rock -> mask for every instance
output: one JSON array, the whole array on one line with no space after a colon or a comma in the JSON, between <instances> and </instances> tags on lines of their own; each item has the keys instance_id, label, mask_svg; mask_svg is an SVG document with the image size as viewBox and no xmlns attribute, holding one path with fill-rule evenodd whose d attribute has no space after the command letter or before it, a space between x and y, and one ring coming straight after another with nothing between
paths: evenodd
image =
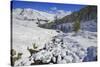
<instances>
[{"instance_id":1,"label":"rock","mask_svg":"<svg viewBox=\"0 0 100 67\"><path fill-rule=\"evenodd\" d=\"M62 59L60 55L59 56L58 54L57 63L61 63L60 62Z\"/></svg>"},{"instance_id":2,"label":"rock","mask_svg":"<svg viewBox=\"0 0 100 67\"><path fill-rule=\"evenodd\" d=\"M60 38L56 38L55 40L56 42L60 42L62 40Z\"/></svg>"},{"instance_id":3,"label":"rock","mask_svg":"<svg viewBox=\"0 0 100 67\"><path fill-rule=\"evenodd\" d=\"M93 46L91 46L87 48L87 55L83 60L83 62L96 61L97 61L97 48Z\"/></svg>"},{"instance_id":4,"label":"rock","mask_svg":"<svg viewBox=\"0 0 100 67\"><path fill-rule=\"evenodd\" d=\"M52 55L52 54L48 52L45 54L44 55L42 58L42 62L45 63L49 63L51 61Z\"/></svg>"},{"instance_id":5,"label":"rock","mask_svg":"<svg viewBox=\"0 0 100 67\"><path fill-rule=\"evenodd\" d=\"M74 58L70 55L68 55L64 57L64 60L66 60L66 63L71 63L73 59Z\"/></svg>"},{"instance_id":6,"label":"rock","mask_svg":"<svg viewBox=\"0 0 100 67\"><path fill-rule=\"evenodd\" d=\"M66 55L66 51L62 49L61 54L62 57L65 57Z\"/></svg>"},{"instance_id":7,"label":"rock","mask_svg":"<svg viewBox=\"0 0 100 67\"><path fill-rule=\"evenodd\" d=\"M55 63L56 62L56 58L54 57L52 57L52 61Z\"/></svg>"},{"instance_id":8,"label":"rock","mask_svg":"<svg viewBox=\"0 0 100 67\"><path fill-rule=\"evenodd\" d=\"M61 48L56 47L56 48L53 49L53 55L56 56L60 55L61 53Z\"/></svg>"},{"instance_id":9,"label":"rock","mask_svg":"<svg viewBox=\"0 0 100 67\"><path fill-rule=\"evenodd\" d=\"M15 63L15 66L18 66L29 65L33 62L35 61L29 61L29 58L23 58L19 60Z\"/></svg>"},{"instance_id":10,"label":"rock","mask_svg":"<svg viewBox=\"0 0 100 67\"><path fill-rule=\"evenodd\" d=\"M65 61L64 59L60 61L59 64L66 64L66 59Z\"/></svg>"}]
</instances>

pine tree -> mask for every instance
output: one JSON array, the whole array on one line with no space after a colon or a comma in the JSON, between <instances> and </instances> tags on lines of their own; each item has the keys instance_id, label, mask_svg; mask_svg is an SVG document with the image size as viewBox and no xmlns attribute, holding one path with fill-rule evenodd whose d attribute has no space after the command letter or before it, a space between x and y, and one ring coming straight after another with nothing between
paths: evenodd
<instances>
[{"instance_id":1,"label":"pine tree","mask_svg":"<svg viewBox=\"0 0 100 67\"><path fill-rule=\"evenodd\" d=\"M76 20L73 27L74 27L74 31L77 33L79 31L80 27L80 20L78 20L80 19Z\"/></svg>"}]
</instances>

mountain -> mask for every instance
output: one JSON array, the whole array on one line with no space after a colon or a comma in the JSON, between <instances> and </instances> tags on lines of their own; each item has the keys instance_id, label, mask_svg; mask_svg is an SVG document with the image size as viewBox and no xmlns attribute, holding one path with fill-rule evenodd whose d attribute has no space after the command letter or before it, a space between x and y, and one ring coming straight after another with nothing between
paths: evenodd
<instances>
[{"instance_id":1,"label":"mountain","mask_svg":"<svg viewBox=\"0 0 100 67\"><path fill-rule=\"evenodd\" d=\"M51 29L55 29L60 30L64 32L69 32L74 30L74 25L78 25L76 24L77 20L80 24L80 28L84 30L93 31L97 31L96 26L97 28L97 22L96 24L97 20L97 7L95 6L85 6L85 7L81 9L78 11L71 13L71 14L64 17L60 19L56 17L54 21L50 23L45 23L47 24L40 25L40 27Z\"/></svg>"},{"instance_id":2,"label":"mountain","mask_svg":"<svg viewBox=\"0 0 100 67\"><path fill-rule=\"evenodd\" d=\"M95 6L87 6L83 8L78 11L74 12L70 15L66 16L60 20L59 21L67 23L65 22L73 22L77 20L78 19L82 21L86 21L94 19L97 19L97 7Z\"/></svg>"},{"instance_id":3,"label":"mountain","mask_svg":"<svg viewBox=\"0 0 100 67\"><path fill-rule=\"evenodd\" d=\"M33 9L27 8L23 9L19 8L14 9L12 10L13 18L19 19L20 20L33 21L38 21L36 22L42 21L40 22L44 23L54 20L54 15L52 14L47 13L42 11L40 11Z\"/></svg>"},{"instance_id":4,"label":"mountain","mask_svg":"<svg viewBox=\"0 0 100 67\"><path fill-rule=\"evenodd\" d=\"M59 14L60 17L60 14L62 18L57 18L59 17L54 15L56 14L51 14L44 12L32 9L26 9L28 8L23 9L19 8L17 9L13 9L12 14L12 41L13 39L12 46L12 50L14 51L11 51L12 55L11 54L12 61L11 59L12 65L13 66L22 66L29 65L46 64L58 64L73 63L82 62L93 61L97 61L97 23L96 19L97 19L95 14L96 14L94 7L92 9L91 5L90 7L87 8L87 7L84 8L79 11L75 12L65 16L62 14L67 14L65 13ZM77 26L75 27L79 26L81 30L77 32L77 34L74 32L73 31L73 25ZM92 11L88 13L89 17L86 16L88 11ZM81 22L80 23L76 23L76 21L77 19L77 22ZM79 15L76 17L76 14ZM80 17L79 18L78 16L82 16ZM65 32L67 32L69 33L65 33ZM19 57L20 54L20 59ZM91 10L90 9L91 6ZM60 29L61 31L59 31ZM63 32L61 32L62 30ZM70 32L71 30L72 32ZM86 31L87 30L89 31ZM19 59L16 59L17 58Z\"/></svg>"},{"instance_id":5,"label":"mountain","mask_svg":"<svg viewBox=\"0 0 100 67\"><path fill-rule=\"evenodd\" d=\"M26 20L31 21L38 20L46 22L50 22L54 20L55 16L58 16L56 17L60 19L63 18L65 16L69 15L73 12L69 11L65 12L66 11L60 10L56 11L56 13L49 13L37 10L29 8L21 9L23 8L17 8L12 10L13 16L15 18L21 20Z\"/></svg>"},{"instance_id":6,"label":"mountain","mask_svg":"<svg viewBox=\"0 0 100 67\"><path fill-rule=\"evenodd\" d=\"M36 44L38 46L37 50L41 49L42 47L43 49L44 44L49 41L50 41L52 37L57 35L58 34L55 30L51 30L45 29L38 27L39 21L41 22L39 23L47 23L46 20L48 20L48 22L52 20L53 20L53 16L52 14L48 14L48 13L32 9L26 9L28 8L23 9L19 8L17 9L13 9L12 12L12 20L11 18L12 22L12 41L13 39L12 45L13 43L12 50L13 48L16 52L21 53L23 54L21 60L26 57L30 56L30 54L28 50L27 51L28 46L29 48L32 47L33 44Z\"/></svg>"}]
</instances>

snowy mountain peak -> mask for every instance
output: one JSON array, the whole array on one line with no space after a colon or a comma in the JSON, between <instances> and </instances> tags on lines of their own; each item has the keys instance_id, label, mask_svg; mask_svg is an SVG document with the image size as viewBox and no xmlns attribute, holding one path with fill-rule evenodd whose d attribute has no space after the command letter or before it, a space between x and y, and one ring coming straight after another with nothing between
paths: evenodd
<instances>
[{"instance_id":1,"label":"snowy mountain peak","mask_svg":"<svg viewBox=\"0 0 100 67\"><path fill-rule=\"evenodd\" d=\"M24 20L25 19L37 19L44 20L53 21L55 16L57 16L58 19L64 18L63 17L71 14L72 12L71 11L67 11L59 10L54 13L49 13L42 11L37 10L35 9L27 8L21 9L23 8L15 8L17 9L13 9L13 16L20 19Z\"/></svg>"},{"instance_id":2,"label":"snowy mountain peak","mask_svg":"<svg viewBox=\"0 0 100 67\"><path fill-rule=\"evenodd\" d=\"M25 19L29 19L32 20L30 19L37 20L35 19L45 20L49 20L50 21L54 19L54 15L52 14L47 13L42 11L40 11L33 9L27 8L23 9L19 8L15 8L17 9L13 9L13 16L20 19L25 20ZM47 16L48 16L48 17L47 18Z\"/></svg>"}]
</instances>

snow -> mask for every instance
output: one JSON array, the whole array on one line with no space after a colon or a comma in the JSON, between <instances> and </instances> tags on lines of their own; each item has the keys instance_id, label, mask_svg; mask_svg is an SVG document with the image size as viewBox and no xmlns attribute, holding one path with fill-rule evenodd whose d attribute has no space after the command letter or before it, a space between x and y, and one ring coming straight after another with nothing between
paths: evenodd
<instances>
[{"instance_id":1,"label":"snow","mask_svg":"<svg viewBox=\"0 0 100 67\"><path fill-rule=\"evenodd\" d=\"M80 29L84 31L97 32L97 22L94 20L90 20L86 21L81 21L80 24ZM58 24L56 25L56 29L60 30L67 33L70 32L72 32L74 29L73 30L74 26L73 26L75 22L67 22L63 23L62 21L62 24Z\"/></svg>"},{"instance_id":2,"label":"snow","mask_svg":"<svg viewBox=\"0 0 100 67\"><path fill-rule=\"evenodd\" d=\"M61 64L70 63L83 62L84 58L86 58L88 55L90 51L87 51L88 47L94 46L95 48L97 45L97 43L95 41L96 37L95 37L92 39L87 38L87 37L85 38L81 35L88 36L87 34L85 34L82 33L83 31L80 32L76 34L78 35L75 35L74 32L70 33L68 33L58 34L57 37L53 38L56 40L53 42L52 41L51 43L52 39L49 44L49 40L44 47L46 48L44 49L43 49L35 54L32 55L32 58L36 60L35 61L39 60L43 62L41 63L50 63L55 64L53 63ZM94 51L93 52L93 54L90 54L94 56L95 57L96 55L96 51L95 53L96 48L95 51L93 47L93 49L91 48L89 49ZM93 35L94 33L96 36L95 32L89 32ZM84 31L84 32L85 33L88 31ZM64 37L61 36L65 35L64 36ZM27 63L29 63L28 60ZM52 62L50 61L53 60ZM90 36L90 33L89 35Z\"/></svg>"},{"instance_id":3,"label":"snow","mask_svg":"<svg viewBox=\"0 0 100 67\"><path fill-rule=\"evenodd\" d=\"M96 34L97 36L96 32L83 31L81 33L80 31L77 35L77 38L76 36L74 37L70 37L72 38L76 40L76 41L80 43L80 45L81 45L85 48L89 47L90 46L97 46L97 38ZM91 37L93 39L88 38Z\"/></svg>"},{"instance_id":4,"label":"snow","mask_svg":"<svg viewBox=\"0 0 100 67\"><path fill-rule=\"evenodd\" d=\"M53 62L55 63L56 62L56 58L54 57L52 57Z\"/></svg>"},{"instance_id":5,"label":"snow","mask_svg":"<svg viewBox=\"0 0 100 67\"><path fill-rule=\"evenodd\" d=\"M57 64L74 63L88 61L94 60L95 59L97 55L96 53L97 53L96 49L97 45L97 31L95 31L96 27L96 24L94 24L94 21L89 21L82 23L83 26L81 30L80 28L80 31L76 33L75 32L61 33L57 33L56 30L46 29L38 27L37 23L36 25L37 19L38 18L39 18L43 20L45 19L51 21L53 20L53 16L54 15L43 12L35 10L29 9L24 9L24 12L23 9L14 9L12 21L13 23L12 22L13 27L12 32L13 36L13 40L12 44L13 44L12 48L18 52L16 53L22 53L22 58L18 60L15 62L15 66L29 65L37 63L38 64ZM30 54L28 50L27 49L28 47L32 49L33 45L34 43L36 47L37 45L37 48L33 50L38 50L38 52L32 54L32 56L30 56ZM26 17L29 19L36 19L31 21L30 21L26 19L25 21L23 18ZM88 27L89 24L92 24L92 26ZM24 14L20 15L18 15L22 12ZM91 28L93 29L91 32ZM71 26L70 22L69 25ZM89 22L88 23L88 24L85 23ZM40 22L43 23L45 22ZM47 17L48 16L50 17ZM19 18L21 19L18 19ZM37 62L38 61L40 62Z\"/></svg>"},{"instance_id":6,"label":"snow","mask_svg":"<svg viewBox=\"0 0 100 67\"><path fill-rule=\"evenodd\" d=\"M82 20L81 25L81 29L84 30L90 31L93 32L97 32L97 22L94 20L89 20L91 21L87 21L83 22Z\"/></svg>"},{"instance_id":7,"label":"snow","mask_svg":"<svg viewBox=\"0 0 100 67\"><path fill-rule=\"evenodd\" d=\"M18 52L19 52L23 53L22 57L28 57L30 55L28 51L27 52L27 47L31 47L30 48L32 47L32 43L34 43L38 46L37 50L43 48L43 47L45 43L46 42L50 41L51 37L55 36L56 35L57 35L56 31L52 30L44 29L37 27L36 21L29 21L25 20L24 22L24 20L20 20L15 18L16 16L20 18L18 14L23 10L21 9L15 9L15 13L14 11L15 15L13 14L14 17L12 18L13 26L12 24L13 28L12 32L13 34L13 43L11 44L13 44L12 48L16 50ZM31 10L26 10L29 11Z\"/></svg>"},{"instance_id":8,"label":"snow","mask_svg":"<svg viewBox=\"0 0 100 67\"><path fill-rule=\"evenodd\" d=\"M36 54L35 55L35 60L42 60L43 63L47 63L51 61L50 58L51 60L52 54L50 52L43 50L41 51Z\"/></svg>"},{"instance_id":9,"label":"snow","mask_svg":"<svg viewBox=\"0 0 100 67\"><path fill-rule=\"evenodd\" d=\"M19 8L15 8L17 9L13 9L13 17L17 18L21 20L25 20L25 18L30 19L34 19L34 20L38 19L47 20L51 21L54 20L54 14L50 14L42 11L40 11L33 9L27 8L23 9ZM48 17L47 18L47 16L48 16Z\"/></svg>"},{"instance_id":10,"label":"snow","mask_svg":"<svg viewBox=\"0 0 100 67\"><path fill-rule=\"evenodd\" d=\"M59 63L57 64L64 63L69 63L74 62L72 63L78 62L82 62L85 56L86 57L87 56L87 52L86 48L88 48L90 46L92 45L89 45L88 44L90 42L87 42L87 45L89 46L85 46L85 48L83 44L82 43L84 42L78 42L78 40L77 36L78 38L79 36L80 35L76 35L74 38L73 35L68 35L65 37L64 38L65 39L68 41L65 41L66 43L65 47L66 45L65 49L64 47L62 47L61 43L60 43L61 42L59 38L63 38L62 37L57 36L59 37L55 37L59 39L55 39L55 41L56 43L53 44L53 42L49 42L51 43L47 44L48 46L48 49L46 46L46 49L44 49L34 55L33 53L35 60L40 60L44 63L49 63L51 60L52 58L54 64L55 63ZM82 40L85 39L83 40L87 39L82 37L82 36L80 36L82 39L80 40ZM96 43L93 45L96 46ZM61 44L59 44L55 44L57 43L59 43ZM76 38L77 38L77 39L73 39ZM82 35L82 33L80 34ZM96 55L95 53L94 55ZM63 56L63 60L62 58Z\"/></svg>"}]
</instances>

